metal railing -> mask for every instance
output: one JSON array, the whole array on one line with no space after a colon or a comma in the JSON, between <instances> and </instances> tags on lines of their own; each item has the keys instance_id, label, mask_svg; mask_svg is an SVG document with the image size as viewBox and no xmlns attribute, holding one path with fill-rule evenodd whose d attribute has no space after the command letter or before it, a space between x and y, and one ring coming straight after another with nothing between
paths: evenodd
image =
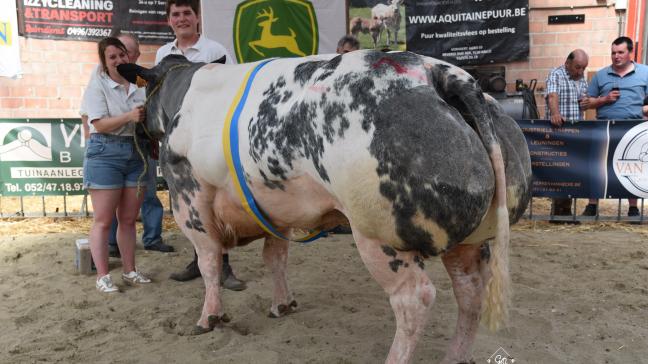
<instances>
[{"instance_id":1,"label":"metal railing","mask_svg":"<svg viewBox=\"0 0 648 364\"><path fill-rule=\"evenodd\" d=\"M45 196L4 196L0 195L0 218L23 218L58 217L90 217L92 214L92 210L89 206L88 201L88 194L83 195L78 195L70 196L66 195L58 196ZM170 195L168 199L166 206L164 203L164 198L158 195L164 206L166 214L170 214ZM53 202L47 203L47 199L62 198L62 204ZM49 205L57 206L48 210ZM34 200L40 200L40 203L35 203Z\"/></svg>"},{"instance_id":2,"label":"metal railing","mask_svg":"<svg viewBox=\"0 0 648 364\"><path fill-rule=\"evenodd\" d=\"M55 203L49 204L58 206L49 211L45 196L18 196L14 197L0 196L0 218L10 218L23 217L27 218L38 217L90 217L92 212L88 205L88 194L80 196L47 196L49 197L62 197L62 209ZM618 199L616 205L616 213L609 214L610 207L605 208L606 213L601 213L602 208L599 208L596 216L584 216L580 213L587 203L587 199L572 199L571 215L553 215L550 203L545 203L551 199L541 197L537 197L532 199L523 217L534 221L597 222L629 222L639 224L648 223L648 219L644 213L644 199L640 199L639 210L639 216L627 216L623 210L622 199ZM32 210L26 212L25 199L31 199ZM11 205L18 208L7 209L5 202L9 199L13 200ZM170 214L170 198L167 194L168 203L165 207L165 213ZM33 199L40 199L40 206L35 209ZM611 200L599 200L605 202L608 207ZM80 207L70 209L71 203ZM74 201L70 202L68 197L74 197ZM165 199L159 196L164 202Z\"/></svg>"}]
</instances>

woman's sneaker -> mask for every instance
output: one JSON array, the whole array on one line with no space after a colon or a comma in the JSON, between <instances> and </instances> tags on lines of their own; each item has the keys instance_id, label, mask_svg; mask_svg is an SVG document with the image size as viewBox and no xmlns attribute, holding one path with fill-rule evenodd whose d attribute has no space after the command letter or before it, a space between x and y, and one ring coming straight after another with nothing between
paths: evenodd
<instances>
[{"instance_id":1,"label":"woman's sneaker","mask_svg":"<svg viewBox=\"0 0 648 364\"><path fill-rule=\"evenodd\" d=\"M110 274L100 277L96 282L96 287L98 291L106 293L111 293L118 292L119 290L113 283Z\"/></svg>"},{"instance_id":2,"label":"woman's sneaker","mask_svg":"<svg viewBox=\"0 0 648 364\"><path fill-rule=\"evenodd\" d=\"M128 273L122 273L122 279L126 285L133 285L151 283L151 280L136 270Z\"/></svg>"}]
</instances>

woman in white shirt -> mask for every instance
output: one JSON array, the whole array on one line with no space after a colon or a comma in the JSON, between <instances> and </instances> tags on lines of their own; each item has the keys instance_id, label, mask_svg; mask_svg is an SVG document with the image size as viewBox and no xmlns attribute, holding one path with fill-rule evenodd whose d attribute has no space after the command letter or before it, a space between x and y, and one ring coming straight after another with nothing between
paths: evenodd
<instances>
[{"instance_id":1,"label":"woman in white shirt","mask_svg":"<svg viewBox=\"0 0 648 364\"><path fill-rule=\"evenodd\" d=\"M94 220L90 232L90 248L97 270L96 288L102 292L117 292L118 288L113 283L109 273L107 240L111 223L116 210L119 223L117 239L121 255L123 272L122 279L125 284L134 284L151 283L149 279L136 270L134 257L136 236L135 221L143 199L144 191L138 191L138 185L145 186L144 182L138 182L144 170L144 160L137 149L143 152L147 149L142 144L138 149L135 143L135 125L145 120L145 91L126 81L117 71L117 66L128 62L127 52L123 43L116 38L108 37L99 42L98 47L101 68L97 77L93 77L85 92L84 99L84 107L88 115L90 135L84 159L84 187L89 190L93 206Z\"/></svg>"}]
</instances>

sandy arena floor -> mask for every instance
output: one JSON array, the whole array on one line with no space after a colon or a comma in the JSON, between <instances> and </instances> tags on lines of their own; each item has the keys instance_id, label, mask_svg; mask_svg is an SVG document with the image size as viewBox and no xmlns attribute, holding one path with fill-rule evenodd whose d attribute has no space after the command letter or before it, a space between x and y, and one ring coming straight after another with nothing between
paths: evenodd
<instances>
[{"instance_id":1,"label":"sandy arena floor","mask_svg":"<svg viewBox=\"0 0 648 364\"><path fill-rule=\"evenodd\" d=\"M170 273L183 267L191 258L191 245L168 218L163 238L179 251L167 254L137 250L138 265L155 280L151 287L125 288L121 294L109 296L96 293L93 277L76 275L73 268L74 240L87 234L87 220L28 219L20 221L0 221L0 363L88 363L381 363L386 356L394 333L394 319L386 296L364 267L349 235L335 235L307 246L291 245L289 264L289 282L299 304L298 312L280 319L267 318L271 294L271 282L261 258L261 241L231 252L232 262L237 274L249 284L244 292L224 291L223 296L225 311L234 319L225 328L197 337L187 335L200 314L204 289L201 279L182 284L167 279ZM622 224L584 224L578 227L522 222L512 232L511 267L515 293L511 324L507 330L495 333L480 328L474 352L475 363L484 363L500 346L516 358L516 363L648 363L648 227ZM415 363L436 363L442 358L455 324L457 310L448 277L438 259L431 259L425 266L438 291L424 335L419 342L415 357ZM119 277L121 261L112 258L113 277Z\"/></svg>"}]
</instances>

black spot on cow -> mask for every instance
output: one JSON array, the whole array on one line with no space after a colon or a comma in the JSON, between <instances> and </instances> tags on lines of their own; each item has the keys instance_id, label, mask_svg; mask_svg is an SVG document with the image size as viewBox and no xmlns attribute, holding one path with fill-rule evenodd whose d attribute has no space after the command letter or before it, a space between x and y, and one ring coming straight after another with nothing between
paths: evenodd
<instances>
[{"instance_id":1,"label":"black spot on cow","mask_svg":"<svg viewBox=\"0 0 648 364\"><path fill-rule=\"evenodd\" d=\"M201 220L198 212L196 208L192 206L188 206L188 210L189 216L188 220L185 222L185 226L191 229L205 233L206 233L206 231L203 224Z\"/></svg>"},{"instance_id":2,"label":"black spot on cow","mask_svg":"<svg viewBox=\"0 0 648 364\"><path fill-rule=\"evenodd\" d=\"M284 103L286 103L288 99L289 100L293 93L293 92L289 90L285 90L283 94L281 102Z\"/></svg>"},{"instance_id":3,"label":"black spot on cow","mask_svg":"<svg viewBox=\"0 0 648 364\"><path fill-rule=\"evenodd\" d=\"M404 266L407 267L407 264L403 262L404 261L400 259L396 259L397 253L395 249L389 246L385 245L384 244L381 248L383 252L384 253L388 256L395 258L389 262L390 269L395 272L397 272L400 266Z\"/></svg>"},{"instance_id":4,"label":"black spot on cow","mask_svg":"<svg viewBox=\"0 0 648 364\"><path fill-rule=\"evenodd\" d=\"M298 83L303 86L310 81L313 82L319 82L329 77L333 74L340 63L342 58L341 56L337 56L328 61L313 61L305 62L296 66L293 75L295 83ZM314 77L315 73L319 71L320 73L315 79Z\"/></svg>"},{"instance_id":5,"label":"black spot on cow","mask_svg":"<svg viewBox=\"0 0 648 364\"><path fill-rule=\"evenodd\" d=\"M394 259L388 263L390 267L393 272L398 272L399 267L403 265L404 264L403 260L399 259Z\"/></svg>"},{"instance_id":6,"label":"black spot on cow","mask_svg":"<svg viewBox=\"0 0 648 364\"><path fill-rule=\"evenodd\" d=\"M424 270L425 268L424 259L418 255L415 255L413 259L416 264L417 264L420 269Z\"/></svg>"},{"instance_id":7,"label":"black spot on cow","mask_svg":"<svg viewBox=\"0 0 648 364\"><path fill-rule=\"evenodd\" d=\"M282 180L286 180L287 179L286 174L287 171L281 166L279 160L275 158L269 156L267 159L270 172L274 175L279 176Z\"/></svg>"},{"instance_id":8,"label":"black spot on cow","mask_svg":"<svg viewBox=\"0 0 648 364\"><path fill-rule=\"evenodd\" d=\"M381 180L380 193L391 202L396 224L396 232L406 245L402 249L419 251L423 256L437 255L441 252L432 233L421 226L415 217L422 216L440 226L448 235L448 248L460 242L477 227L488 208L494 192L494 179L491 165L483 145L474 131L467 126L459 114L441 100L431 87L423 86L408 90L401 90L394 96L383 101L375 110L374 123L375 130L369 152L378 160L377 173Z\"/></svg>"},{"instance_id":9,"label":"black spot on cow","mask_svg":"<svg viewBox=\"0 0 648 364\"><path fill-rule=\"evenodd\" d=\"M312 79L314 73L324 65L327 61L311 61L309 62L305 62L296 66L294 72L293 76L294 78L294 82L298 83L303 87L308 81Z\"/></svg>"},{"instance_id":10,"label":"black spot on cow","mask_svg":"<svg viewBox=\"0 0 648 364\"><path fill-rule=\"evenodd\" d=\"M397 253L395 249L387 245L386 245L381 246L381 247L383 251L387 256L396 257Z\"/></svg>"},{"instance_id":11,"label":"black spot on cow","mask_svg":"<svg viewBox=\"0 0 648 364\"><path fill-rule=\"evenodd\" d=\"M179 209L178 198L182 198L183 202L189 207L191 203L191 199L200 188L198 181L194 177L192 167L187 158L179 155L170 149L165 139L160 155L160 159L163 175L168 185L171 198L171 205L174 210ZM196 212L196 219L198 217Z\"/></svg>"},{"instance_id":12,"label":"black spot on cow","mask_svg":"<svg viewBox=\"0 0 648 364\"><path fill-rule=\"evenodd\" d=\"M270 188L271 189L276 189L285 190L285 187L280 181L276 180L271 180L266 174L263 170L259 169L259 172L262 177L264 181L264 185Z\"/></svg>"}]
</instances>

